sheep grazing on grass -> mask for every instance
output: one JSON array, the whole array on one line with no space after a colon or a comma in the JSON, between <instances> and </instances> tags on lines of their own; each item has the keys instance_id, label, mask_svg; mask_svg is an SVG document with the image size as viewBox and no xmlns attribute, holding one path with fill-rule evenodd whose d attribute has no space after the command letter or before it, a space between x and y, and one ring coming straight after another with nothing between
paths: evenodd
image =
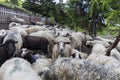
<instances>
[{"instance_id":1,"label":"sheep grazing on grass","mask_svg":"<svg viewBox=\"0 0 120 80\"><path fill-rule=\"evenodd\" d=\"M0 80L42 80L41 77L39 77L37 73L33 70L31 64L25 60L21 58L13 58L8 60L1 66L0 71Z\"/></svg>"},{"instance_id":2,"label":"sheep grazing on grass","mask_svg":"<svg viewBox=\"0 0 120 80\"><path fill-rule=\"evenodd\" d=\"M75 59L69 58L61 58L57 59L52 65L51 64L50 71L46 73L45 80L119 80L120 78L120 76L115 74L114 71L110 70L109 70L102 65L96 64L86 60Z\"/></svg>"},{"instance_id":3,"label":"sheep grazing on grass","mask_svg":"<svg viewBox=\"0 0 120 80\"><path fill-rule=\"evenodd\" d=\"M72 49L70 40L68 38L64 37L57 37L56 39L55 37L53 51L52 55L52 59L55 59L59 57L70 57L72 53Z\"/></svg>"}]
</instances>

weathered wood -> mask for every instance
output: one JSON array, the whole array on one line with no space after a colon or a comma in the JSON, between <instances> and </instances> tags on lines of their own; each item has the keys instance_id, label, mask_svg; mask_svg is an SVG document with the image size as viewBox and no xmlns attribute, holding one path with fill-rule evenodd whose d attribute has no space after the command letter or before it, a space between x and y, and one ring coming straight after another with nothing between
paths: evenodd
<instances>
[{"instance_id":1,"label":"weathered wood","mask_svg":"<svg viewBox=\"0 0 120 80\"><path fill-rule=\"evenodd\" d=\"M3 26L1 25L6 25L8 28L9 23L12 21L9 19L15 16L18 16L16 17L26 20L21 24L30 24L30 22L35 22L40 21L41 17L41 15L37 15L37 16L31 13L28 13L20 9L14 8L16 9L13 9L11 8L0 4L0 30Z\"/></svg>"}]
</instances>

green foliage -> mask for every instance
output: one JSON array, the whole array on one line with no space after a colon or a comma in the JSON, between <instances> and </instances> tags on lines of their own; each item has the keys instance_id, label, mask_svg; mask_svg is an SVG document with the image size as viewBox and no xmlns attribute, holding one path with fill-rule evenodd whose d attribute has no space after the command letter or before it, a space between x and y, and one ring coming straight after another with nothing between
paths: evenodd
<instances>
[{"instance_id":1,"label":"green foliage","mask_svg":"<svg viewBox=\"0 0 120 80\"><path fill-rule=\"evenodd\" d=\"M115 35L120 33L119 30L120 32L120 0L68 0L68 2L67 3L63 3L63 0L59 0L59 2L57 3L53 0L25 0L22 5L22 1L20 0L0 0L0 4L2 4L8 6L12 8L18 8L23 10L26 11L25 9L26 9L33 12L41 14L44 16L48 17L50 21L54 23L56 22L60 24L60 25L64 25L69 27L75 30L82 31L84 30L88 32L92 35L95 36L97 33L97 35L102 34L102 35L109 34ZM21 4L22 6L24 8L21 8ZM3 2L5 3L2 3Z\"/></svg>"},{"instance_id":2,"label":"green foliage","mask_svg":"<svg viewBox=\"0 0 120 80\"><path fill-rule=\"evenodd\" d=\"M12 3L0 2L0 4L11 8L14 9L19 9L25 11L26 13L30 13L30 14L32 13L24 8L20 7L16 5L10 4Z\"/></svg>"},{"instance_id":3,"label":"green foliage","mask_svg":"<svg viewBox=\"0 0 120 80\"><path fill-rule=\"evenodd\" d=\"M107 18L108 22L112 25L116 24L120 24L120 10L112 10Z\"/></svg>"},{"instance_id":4,"label":"green foliage","mask_svg":"<svg viewBox=\"0 0 120 80\"><path fill-rule=\"evenodd\" d=\"M37 13L41 13L43 15L47 17L51 17L51 15L52 11L56 8L55 7L53 0L27 0L23 3L23 7L29 10Z\"/></svg>"},{"instance_id":5,"label":"green foliage","mask_svg":"<svg viewBox=\"0 0 120 80\"><path fill-rule=\"evenodd\" d=\"M18 6L19 4L18 0L10 0L10 3Z\"/></svg>"}]
</instances>

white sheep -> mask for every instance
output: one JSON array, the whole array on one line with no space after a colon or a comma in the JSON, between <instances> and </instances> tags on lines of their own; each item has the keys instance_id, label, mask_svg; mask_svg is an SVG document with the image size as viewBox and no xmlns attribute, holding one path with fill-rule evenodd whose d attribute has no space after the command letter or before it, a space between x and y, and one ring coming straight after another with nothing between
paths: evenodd
<instances>
[{"instance_id":1,"label":"white sheep","mask_svg":"<svg viewBox=\"0 0 120 80\"><path fill-rule=\"evenodd\" d=\"M21 35L23 37L27 36L28 35L25 29L26 28L18 27L11 27L10 30L14 30L18 31Z\"/></svg>"},{"instance_id":2,"label":"white sheep","mask_svg":"<svg viewBox=\"0 0 120 80\"><path fill-rule=\"evenodd\" d=\"M108 42L104 41L95 40L93 41L87 41L86 44L87 45L93 46L91 53L102 54L104 54L105 55L108 47L110 46Z\"/></svg>"},{"instance_id":3,"label":"white sheep","mask_svg":"<svg viewBox=\"0 0 120 80\"><path fill-rule=\"evenodd\" d=\"M70 57L75 58L86 59L88 57L87 53L84 53L79 51L75 49L72 49L72 56Z\"/></svg>"},{"instance_id":4,"label":"white sheep","mask_svg":"<svg viewBox=\"0 0 120 80\"><path fill-rule=\"evenodd\" d=\"M51 70L49 68L52 62L52 59L42 58L40 58L36 60L37 61L33 63L32 66L35 71L40 75L43 80L44 80L44 74L49 71Z\"/></svg>"},{"instance_id":5,"label":"white sheep","mask_svg":"<svg viewBox=\"0 0 120 80\"><path fill-rule=\"evenodd\" d=\"M59 57L57 56L62 57L70 57L72 53L72 48L71 43L69 39L65 37L57 37L56 39L55 37L54 44L52 55L52 59L55 59Z\"/></svg>"},{"instance_id":6,"label":"white sheep","mask_svg":"<svg viewBox=\"0 0 120 80\"><path fill-rule=\"evenodd\" d=\"M115 48L111 50L110 55L111 56L115 58L120 61L120 52Z\"/></svg>"},{"instance_id":7,"label":"white sheep","mask_svg":"<svg viewBox=\"0 0 120 80\"><path fill-rule=\"evenodd\" d=\"M116 47L116 48L120 53L120 41Z\"/></svg>"},{"instance_id":8,"label":"white sheep","mask_svg":"<svg viewBox=\"0 0 120 80\"><path fill-rule=\"evenodd\" d=\"M9 25L9 29L13 27L21 26L21 24L16 22L11 22Z\"/></svg>"},{"instance_id":9,"label":"white sheep","mask_svg":"<svg viewBox=\"0 0 120 80\"><path fill-rule=\"evenodd\" d=\"M115 74L114 71L110 70L109 70L102 65L96 64L86 60L75 59L69 58L60 58L58 59L52 64L50 68L50 72L46 73L45 80L119 80L120 78L120 76Z\"/></svg>"},{"instance_id":10,"label":"white sheep","mask_svg":"<svg viewBox=\"0 0 120 80\"><path fill-rule=\"evenodd\" d=\"M23 44L23 41L21 35L18 31L14 30L8 30L7 33L8 34L4 37L3 44L8 40L12 40L18 43L15 44L16 49L15 54L19 54L18 53L21 48Z\"/></svg>"},{"instance_id":11,"label":"white sheep","mask_svg":"<svg viewBox=\"0 0 120 80\"><path fill-rule=\"evenodd\" d=\"M102 64L104 64L106 60L106 58L104 62L104 59L99 60L99 58L96 57L104 56L106 53L107 49L106 47L108 47L110 45L106 42L96 40L92 41L88 41L87 40L86 45L90 45L91 46L92 44L93 47L91 53L88 57L87 60L101 63ZM105 56L105 57L106 57L107 56ZM102 60L103 60L103 61L102 62ZM98 60L97 60L97 59L98 59Z\"/></svg>"},{"instance_id":12,"label":"white sheep","mask_svg":"<svg viewBox=\"0 0 120 80\"><path fill-rule=\"evenodd\" d=\"M54 36L50 33L47 31L39 31L37 32L31 33L30 36L34 36L43 37L45 38L50 42L54 40Z\"/></svg>"},{"instance_id":13,"label":"white sheep","mask_svg":"<svg viewBox=\"0 0 120 80\"><path fill-rule=\"evenodd\" d=\"M25 29L27 33L28 34L39 31L44 30L46 30L46 28L42 27L35 25L37 26L32 26L28 28Z\"/></svg>"},{"instance_id":14,"label":"white sheep","mask_svg":"<svg viewBox=\"0 0 120 80\"><path fill-rule=\"evenodd\" d=\"M86 35L80 32L74 32L68 35L68 36L71 41L72 48L76 49L80 51L81 51L82 42L86 40L93 40L91 39L93 38L88 35Z\"/></svg>"},{"instance_id":15,"label":"white sheep","mask_svg":"<svg viewBox=\"0 0 120 80\"><path fill-rule=\"evenodd\" d=\"M0 80L42 80L41 77L38 76L37 72L33 70L31 64L25 60L21 58L13 58L8 60L1 66L0 71Z\"/></svg>"},{"instance_id":16,"label":"white sheep","mask_svg":"<svg viewBox=\"0 0 120 80\"><path fill-rule=\"evenodd\" d=\"M120 74L119 67L120 69L120 65L119 60L116 60L118 59L112 56L108 56L104 55L106 54L106 49L107 51L106 47L110 46L106 43L102 41L87 41L86 45L87 44L92 44L93 46L93 48L91 54L88 56L87 60L90 61L95 62L93 63L98 63L104 65L104 67L110 69L108 70L112 70L116 72L114 73ZM115 52L117 51L114 50L111 52L113 56L113 53L115 55L114 51Z\"/></svg>"}]
</instances>

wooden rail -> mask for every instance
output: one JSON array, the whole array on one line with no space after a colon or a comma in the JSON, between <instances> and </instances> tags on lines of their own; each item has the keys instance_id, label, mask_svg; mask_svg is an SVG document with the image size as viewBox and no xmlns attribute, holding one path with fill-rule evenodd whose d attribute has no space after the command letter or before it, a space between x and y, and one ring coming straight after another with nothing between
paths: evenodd
<instances>
[{"instance_id":1,"label":"wooden rail","mask_svg":"<svg viewBox=\"0 0 120 80\"><path fill-rule=\"evenodd\" d=\"M41 15L34 16L36 15L31 14L19 9L15 9L17 8L13 9L11 8L0 4L0 29L4 28L7 29L10 22L11 22L10 18L16 16L19 18L21 18L25 20L22 24L30 24L30 22L34 22L42 20L41 19Z\"/></svg>"}]
</instances>

